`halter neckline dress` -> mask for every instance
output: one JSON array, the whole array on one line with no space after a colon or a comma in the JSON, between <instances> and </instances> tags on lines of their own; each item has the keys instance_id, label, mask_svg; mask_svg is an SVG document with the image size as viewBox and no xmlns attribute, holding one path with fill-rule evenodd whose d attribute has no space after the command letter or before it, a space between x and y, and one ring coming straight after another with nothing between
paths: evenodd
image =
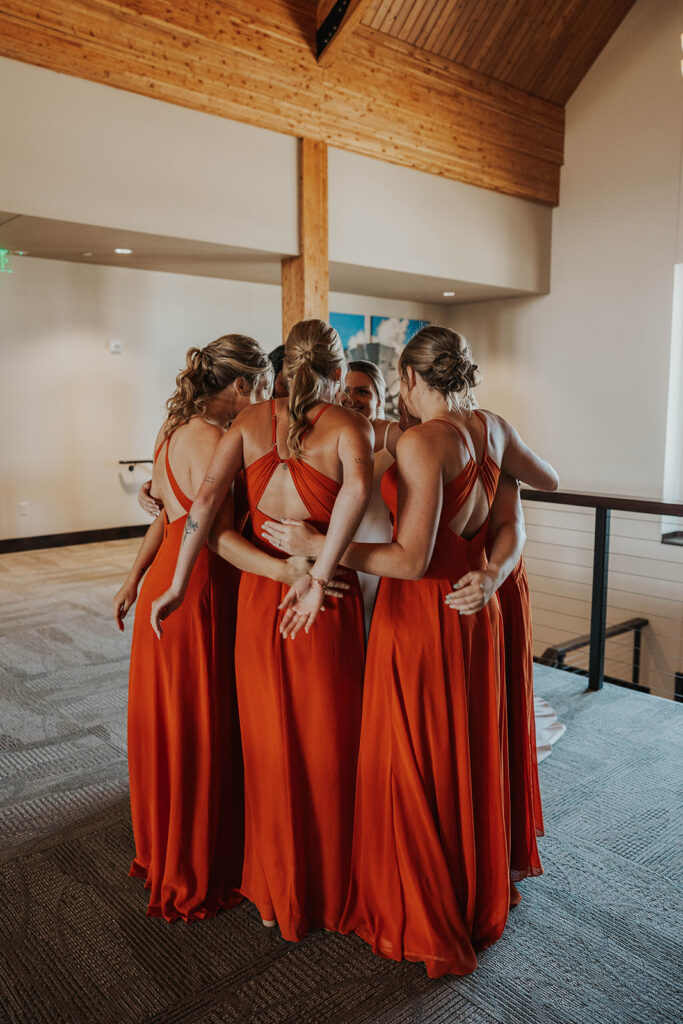
<instances>
[{"instance_id":1,"label":"halter neckline dress","mask_svg":"<svg viewBox=\"0 0 683 1024\"><path fill-rule=\"evenodd\" d=\"M192 503L177 483L169 459L169 437L156 449L155 462L165 444L165 465L168 481L185 514L169 523L166 511L163 541L145 576L137 602L131 653L128 714L128 750L132 817L136 854L129 874L143 878L150 895L147 916L189 920L206 918L238 902L243 846L243 776L234 679L234 634L239 573L204 545L193 569L183 604L165 620L162 640L156 638L150 623L151 604L172 582L187 515Z\"/></svg>"},{"instance_id":2,"label":"halter neckline dress","mask_svg":"<svg viewBox=\"0 0 683 1024\"><path fill-rule=\"evenodd\" d=\"M326 612L319 614L308 636L302 630L294 640L281 638L279 625L283 613L277 609L289 588L270 579L244 571L239 592L236 649L236 675L245 769L246 830L244 868L240 892L257 906L264 921L276 919L284 939L301 940L311 928L337 929L348 888L356 769L360 723L364 644L362 597L355 572L347 575L352 588L341 599L326 597ZM244 486L252 528L252 542L276 558L286 557L261 535L261 526L270 518L258 506L274 473L284 464L315 528L325 533L341 485L301 459L282 459L277 452L277 416L272 402L272 447L244 470ZM309 423L308 435L328 405Z\"/></svg>"},{"instance_id":3,"label":"halter neckline dress","mask_svg":"<svg viewBox=\"0 0 683 1024\"><path fill-rule=\"evenodd\" d=\"M451 421L445 420L466 442L470 458L460 474L443 486L443 502L433 555L424 578L416 581L382 578L369 636L355 811L351 882L341 931L358 933L382 957L424 962L430 977L471 972L477 965L477 952L500 938L508 916L510 893L509 872L506 713L499 606L495 598L475 615L462 616L444 604L451 585L471 569L486 567L484 546L489 516L469 541L448 526L480 479L490 507L501 471L487 450L478 464L464 433ZM397 470L394 464L383 477L382 492L394 518L394 539L397 535Z\"/></svg>"}]
</instances>

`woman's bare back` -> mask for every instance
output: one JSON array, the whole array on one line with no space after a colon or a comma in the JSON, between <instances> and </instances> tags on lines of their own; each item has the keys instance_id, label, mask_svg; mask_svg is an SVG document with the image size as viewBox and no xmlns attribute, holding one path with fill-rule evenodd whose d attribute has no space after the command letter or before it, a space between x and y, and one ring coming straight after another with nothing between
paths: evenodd
<instances>
[{"instance_id":1,"label":"woman's bare back","mask_svg":"<svg viewBox=\"0 0 683 1024\"><path fill-rule=\"evenodd\" d=\"M270 479L259 503L260 511L274 519L306 519L309 513L292 480L289 467L292 460L287 446L288 420L287 399L276 399L274 403L264 402L240 414L243 443L243 463L247 467L274 450L280 462L280 466ZM343 472L339 451L345 432L363 429L363 425L352 411L327 403L318 403L308 411L307 418L311 426L303 441L301 460L336 483L342 484ZM275 414L275 447L273 443L273 407Z\"/></svg>"},{"instance_id":2,"label":"woman's bare back","mask_svg":"<svg viewBox=\"0 0 683 1024\"><path fill-rule=\"evenodd\" d=\"M168 440L162 427L155 443L155 449L158 453L153 470L151 494L162 501L169 523L185 515L185 510L176 496L168 476L166 464L167 454L172 474L178 486L189 500L194 500L203 479L217 443L226 431L222 428L199 417L195 417L188 422L178 427Z\"/></svg>"}]
</instances>

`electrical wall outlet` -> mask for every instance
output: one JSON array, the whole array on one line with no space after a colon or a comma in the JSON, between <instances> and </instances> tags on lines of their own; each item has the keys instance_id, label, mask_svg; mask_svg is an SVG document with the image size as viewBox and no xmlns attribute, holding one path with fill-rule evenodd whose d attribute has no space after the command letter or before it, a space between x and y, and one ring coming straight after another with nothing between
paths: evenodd
<instances>
[{"instance_id":1,"label":"electrical wall outlet","mask_svg":"<svg viewBox=\"0 0 683 1024\"><path fill-rule=\"evenodd\" d=\"M19 504L19 514L23 517L28 516L29 512L28 511L28 503L22 500Z\"/></svg>"},{"instance_id":2,"label":"electrical wall outlet","mask_svg":"<svg viewBox=\"0 0 683 1024\"><path fill-rule=\"evenodd\" d=\"M108 347L110 354L122 354L123 346L121 340L108 340Z\"/></svg>"}]
</instances>

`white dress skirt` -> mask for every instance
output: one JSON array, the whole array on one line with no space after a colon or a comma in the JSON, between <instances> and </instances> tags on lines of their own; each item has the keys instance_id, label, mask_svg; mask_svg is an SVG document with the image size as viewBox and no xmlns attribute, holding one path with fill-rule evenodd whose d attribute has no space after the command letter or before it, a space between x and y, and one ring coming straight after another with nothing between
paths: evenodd
<instances>
[{"instance_id":1,"label":"white dress skirt","mask_svg":"<svg viewBox=\"0 0 683 1024\"><path fill-rule=\"evenodd\" d=\"M386 447L387 435L391 424L387 424L384 440L384 447L374 453L373 478L372 494L366 511L353 538L355 542L370 543L387 543L391 541L393 529L390 515L381 493L381 481L384 474L393 462L393 457ZM378 576L358 571L358 576L363 597L365 618L365 630L367 639L379 582Z\"/></svg>"}]
</instances>

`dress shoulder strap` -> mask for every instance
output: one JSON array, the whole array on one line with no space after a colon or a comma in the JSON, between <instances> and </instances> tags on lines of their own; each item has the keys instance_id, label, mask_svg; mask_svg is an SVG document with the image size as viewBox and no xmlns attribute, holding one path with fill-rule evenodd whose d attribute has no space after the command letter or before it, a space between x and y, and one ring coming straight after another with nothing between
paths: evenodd
<instances>
[{"instance_id":1,"label":"dress shoulder strap","mask_svg":"<svg viewBox=\"0 0 683 1024\"><path fill-rule=\"evenodd\" d=\"M275 399L271 397L271 411L272 433L272 447L276 449L277 445L277 423L275 405Z\"/></svg>"},{"instance_id":2,"label":"dress shoulder strap","mask_svg":"<svg viewBox=\"0 0 683 1024\"><path fill-rule=\"evenodd\" d=\"M488 458L488 422L482 411L475 408L474 413L483 425L484 429L484 451L482 461L483 462Z\"/></svg>"},{"instance_id":3,"label":"dress shoulder strap","mask_svg":"<svg viewBox=\"0 0 683 1024\"><path fill-rule=\"evenodd\" d=\"M325 404L318 412L309 422L308 425L304 431L301 436L301 441L309 434L324 412L331 407L330 404Z\"/></svg>"},{"instance_id":4,"label":"dress shoulder strap","mask_svg":"<svg viewBox=\"0 0 683 1024\"><path fill-rule=\"evenodd\" d=\"M312 419L309 424L309 430L316 424L322 415L326 411L330 408L330 404L325 404Z\"/></svg>"},{"instance_id":5,"label":"dress shoulder strap","mask_svg":"<svg viewBox=\"0 0 683 1024\"><path fill-rule=\"evenodd\" d=\"M472 460L477 463L476 455L470 443L470 440L466 432L456 423L452 421L440 418L436 418L441 422L446 423L455 429L460 435L467 449L469 455Z\"/></svg>"},{"instance_id":6,"label":"dress shoulder strap","mask_svg":"<svg viewBox=\"0 0 683 1024\"><path fill-rule=\"evenodd\" d=\"M166 443L165 466L168 479L174 494L176 498L185 511L188 513L192 505L192 501L182 490L178 484L172 471L169 458L170 436Z\"/></svg>"},{"instance_id":7,"label":"dress shoulder strap","mask_svg":"<svg viewBox=\"0 0 683 1024\"><path fill-rule=\"evenodd\" d=\"M153 463L155 464L163 446L168 442L168 438L164 437L164 438L159 445L154 453L153 459Z\"/></svg>"},{"instance_id":8,"label":"dress shoulder strap","mask_svg":"<svg viewBox=\"0 0 683 1024\"><path fill-rule=\"evenodd\" d=\"M383 449L386 450L387 448L387 443L388 435L392 422L388 420L385 430L383 444Z\"/></svg>"}]
</instances>

